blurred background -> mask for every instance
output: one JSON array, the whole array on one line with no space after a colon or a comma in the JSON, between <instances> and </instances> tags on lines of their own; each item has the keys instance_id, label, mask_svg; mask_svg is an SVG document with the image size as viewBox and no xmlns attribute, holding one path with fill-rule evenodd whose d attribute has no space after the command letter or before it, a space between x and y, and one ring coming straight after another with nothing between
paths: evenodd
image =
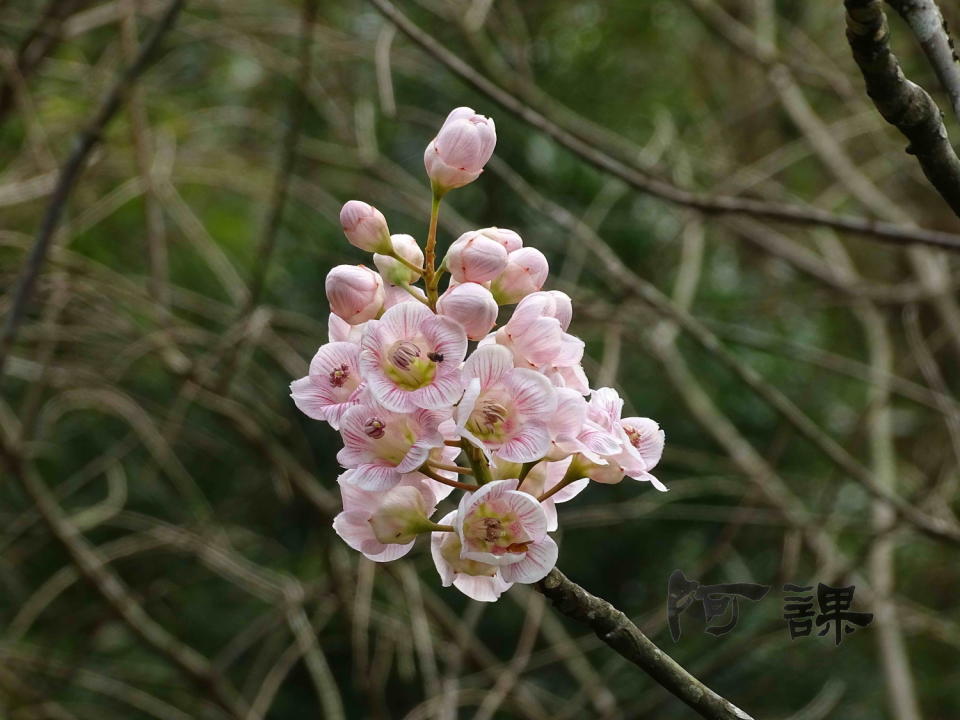
<instances>
[{"instance_id":1,"label":"blurred background","mask_svg":"<svg viewBox=\"0 0 960 720\"><path fill-rule=\"evenodd\" d=\"M757 718L960 718L960 569L957 547L918 532L864 490L864 475L932 517L955 521L960 445L960 313L953 256L814 225L699 212L601 170L455 73L454 60L633 172L703 194L751 197L950 232L959 225L867 98L846 41L842 3L741 0L629 1L403 0L392 6L426 35L416 42L370 3L188 0L75 185L3 375L0 417L8 461L0 485L0 718L690 718L694 713L525 585L487 606L441 586L424 541L404 560L375 567L334 535L338 434L296 412L287 390L326 336L325 274L332 265L366 260L342 238L337 211L348 198L367 200L385 212L392 230L425 239L430 199L421 153L451 108L464 104L496 119L496 156L478 182L447 196L440 218L441 249L464 230L495 225L516 230L551 260L550 286L574 296L573 331L587 341L585 365L593 386L614 385L627 400L626 414L654 417L667 432L667 451L656 475L672 489L662 495L646 484L595 485L560 509L560 569L617 606L690 671ZM110 87L139 52L169 4L152 0L0 0L0 311L3 316L64 162ZM764 600L740 602L738 625L724 637L706 635L702 608L688 609L676 644L665 625L666 579L675 568L704 583L751 582L772 586ZM845 637L791 637L783 617L782 584L856 586L853 609L875 613L874 623ZM908 28L891 16L893 42L908 74L949 107ZM837 449L859 462L861 477L837 460ZM455 58L426 53L424 44L445 47ZM960 28L960 13L945 3L948 23Z\"/></svg>"}]
</instances>

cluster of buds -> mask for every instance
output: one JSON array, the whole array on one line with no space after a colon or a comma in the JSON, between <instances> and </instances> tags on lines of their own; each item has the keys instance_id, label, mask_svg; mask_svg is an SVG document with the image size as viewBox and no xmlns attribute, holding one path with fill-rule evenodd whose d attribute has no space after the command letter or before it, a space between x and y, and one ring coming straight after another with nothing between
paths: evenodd
<instances>
[{"instance_id":1,"label":"cluster of buds","mask_svg":"<svg viewBox=\"0 0 960 720\"><path fill-rule=\"evenodd\" d=\"M572 318L572 300L562 292L541 290L548 275L547 259L512 230L488 228L467 232L451 244L439 266L436 262L437 217L442 196L478 178L497 143L494 122L466 107L453 110L424 154L434 199L425 248L409 235L390 233L384 214L362 201L346 202L339 217L349 243L373 254L374 267L341 265L331 270L324 283L330 307L329 342L320 347L310 364L308 376L291 383L292 398L306 416L327 422L342 435L343 447L336 457L346 471L338 478L344 509L334 520L334 529L347 544L378 563L408 554L420 534L430 534L432 556L442 581L477 600L494 601L513 583L534 583L555 567L559 548L550 534L558 528L557 504L572 499L591 482L616 483L628 476L667 490L650 472L661 458L665 435L651 418L622 417L623 401L612 387L591 390L581 364L585 343L567 331ZM456 489L463 493L455 509L435 520L438 505ZM502 306L517 305L506 322L496 327Z\"/></svg>"}]
</instances>

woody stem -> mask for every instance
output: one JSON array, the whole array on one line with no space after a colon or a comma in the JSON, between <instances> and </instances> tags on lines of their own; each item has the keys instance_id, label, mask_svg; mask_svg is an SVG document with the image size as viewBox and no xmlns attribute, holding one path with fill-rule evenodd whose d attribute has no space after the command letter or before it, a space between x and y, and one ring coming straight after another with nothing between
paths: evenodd
<instances>
[{"instance_id":1,"label":"woody stem","mask_svg":"<svg viewBox=\"0 0 960 720\"><path fill-rule=\"evenodd\" d=\"M430 467L435 470L442 470L452 472L463 475L474 475L473 470L470 468L454 465L434 462L430 462Z\"/></svg>"},{"instance_id":2,"label":"woody stem","mask_svg":"<svg viewBox=\"0 0 960 720\"><path fill-rule=\"evenodd\" d=\"M425 252L425 258L424 277L428 303L431 309L435 309L438 295L437 291L436 254L436 240L439 209L442 194L433 186L432 193L431 214Z\"/></svg>"},{"instance_id":3,"label":"woody stem","mask_svg":"<svg viewBox=\"0 0 960 720\"><path fill-rule=\"evenodd\" d=\"M477 490L475 485L452 480L444 477L436 473L425 464L419 468L419 472L431 479L443 484L456 488L469 491Z\"/></svg>"}]
</instances>

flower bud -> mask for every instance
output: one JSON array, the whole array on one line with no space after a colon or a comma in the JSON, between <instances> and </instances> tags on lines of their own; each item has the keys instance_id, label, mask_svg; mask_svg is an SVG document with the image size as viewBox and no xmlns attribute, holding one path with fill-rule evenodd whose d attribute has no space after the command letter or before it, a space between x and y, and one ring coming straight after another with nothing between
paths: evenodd
<instances>
[{"instance_id":1,"label":"flower bud","mask_svg":"<svg viewBox=\"0 0 960 720\"><path fill-rule=\"evenodd\" d=\"M492 282L491 290L498 303L502 305L515 303L528 295L541 289L547 277L549 270L547 259L540 251L530 247L524 247L509 253L507 265L501 274Z\"/></svg>"},{"instance_id":2,"label":"flower bud","mask_svg":"<svg viewBox=\"0 0 960 720\"><path fill-rule=\"evenodd\" d=\"M427 173L434 187L442 192L468 184L477 178L493 153L496 142L495 124L492 119L476 114L471 108L459 107L449 114L438 134L425 149L424 162Z\"/></svg>"},{"instance_id":3,"label":"flower bud","mask_svg":"<svg viewBox=\"0 0 960 720\"><path fill-rule=\"evenodd\" d=\"M405 266L393 256L378 253L374 255L374 262L382 277L388 283L394 285L402 285L416 282L420 276ZM422 268L424 263L424 253L414 238L406 234L396 234L391 236L393 253L399 255L412 264Z\"/></svg>"},{"instance_id":4,"label":"flower bud","mask_svg":"<svg viewBox=\"0 0 960 720\"><path fill-rule=\"evenodd\" d=\"M420 491L414 486L400 485L387 492L377 510L371 515L369 522L377 541L386 544L406 544L413 541L417 535L430 527L427 515L427 505Z\"/></svg>"},{"instance_id":5,"label":"flower bud","mask_svg":"<svg viewBox=\"0 0 960 720\"><path fill-rule=\"evenodd\" d=\"M490 291L477 283L467 282L450 288L437 300L437 313L461 323L469 340L480 340L489 333L496 321L499 308Z\"/></svg>"},{"instance_id":6,"label":"flower bud","mask_svg":"<svg viewBox=\"0 0 960 720\"><path fill-rule=\"evenodd\" d=\"M339 265L330 270L326 278L325 287L327 298L332 312L351 325L356 325L373 318L383 309L384 299L384 292L382 279L377 273L362 265Z\"/></svg>"},{"instance_id":7,"label":"flower bud","mask_svg":"<svg viewBox=\"0 0 960 720\"><path fill-rule=\"evenodd\" d=\"M374 207L364 202L356 200L352 200L343 205L340 214L340 221L348 241L353 245L365 251L386 254L390 254L392 250L391 239L386 220L382 213Z\"/></svg>"},{"instance_id":8,"label":"flower bud","mask_svg":"<svg viewBox=\"0 0 960 720\"><path fill-rule=\"evenodd\" d=\"M506 267L508 259L508 253L500 243L476 231L471 231L460 236L450 247L445 259L445 264L453 279L460 283L467 282L482 283L490 281L500 275Z\"/></svg>"},{"instance_id":9,"label":"flower bud","mask_svg":"<svg viewBox=\"0 0 960 720\"><path fill-rule=\"evenodd\" d=\"M512 230L494 227L481 229L476 231L481 234L500 243L506 249L508 253L523 247L523 242L519 234Z\"/></svg>"}]
</instances>

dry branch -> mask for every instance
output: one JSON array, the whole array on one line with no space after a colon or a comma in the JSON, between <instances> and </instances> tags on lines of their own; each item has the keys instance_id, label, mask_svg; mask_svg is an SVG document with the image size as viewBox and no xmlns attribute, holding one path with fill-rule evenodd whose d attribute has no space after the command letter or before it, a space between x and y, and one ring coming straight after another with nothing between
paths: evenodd
<instances>
[{"instance_id":1,"label":"dry branch","mask_svg":"<svg viewBox=\"0 0 960 720\"><path fill-rule=\"evenodd\" d=\"M880 0L845 0L847 28L847 36L854 58L864 77L868 94L885 120L896 127L910 141L906 152L915 155L926 177L955 213L960 217L960 162L949 140L940 109L925 90L905 77L897 58L890 48L889 30Z\"/></svg>"},{"instance_id":2,"label":"dry branch","mask_svg":"<svg viewBox=\"0 0 960 720\"><path fill-rule=\"evenodd\" d=\"M157 22L133 63L120 75L107 93L89 124L79 135L71 153L61 170L32 247L17 282L11 306L0 332L0 378L2 376L7 356L14 342L37 279L44 264L62 215L74 185L79 178L91 153L101 141L104 131L124 102L137 80L148 66L162 38L172 28L185 0L172 0L165 12Z\"/></svg>"},{"instance_id":3,"label":"dry branch","mask_svg":"<svg viewBox=\"0 0 960 720\"><path fill-rule=\"evenodd\" d=\"M839 231L856 233L881 241L898 244L918 243L958 251L960 247L960 236L950 233L912 227L855 216L839 215L815 207L773 202L727 195L698 193L651 175L595 146L551 120L539 111L479 73L412 21L388 0L371 0L378 10L412 40L455 74L529 125L552 138L559 144L601 170L619 178L638 190L679 206L688 207L706 214L740 214L799 225L829 227Z\"/></svg>"},{"instance_id":4,"label":"dry branch","mask_svg":"<svg viewBox=\"0 0 960 720\"><path fill-rule=\"evenodd\" d=\"M545 579L536 584L536 588L547 597L561 613L590 627L598 637L623 657L646 672L658 683L708 720L753 720L750 716L691 675L667 654L661 650L622 612L608 602L589 593L558 570L554 568Z\"/></svg>"}]
</instances>

